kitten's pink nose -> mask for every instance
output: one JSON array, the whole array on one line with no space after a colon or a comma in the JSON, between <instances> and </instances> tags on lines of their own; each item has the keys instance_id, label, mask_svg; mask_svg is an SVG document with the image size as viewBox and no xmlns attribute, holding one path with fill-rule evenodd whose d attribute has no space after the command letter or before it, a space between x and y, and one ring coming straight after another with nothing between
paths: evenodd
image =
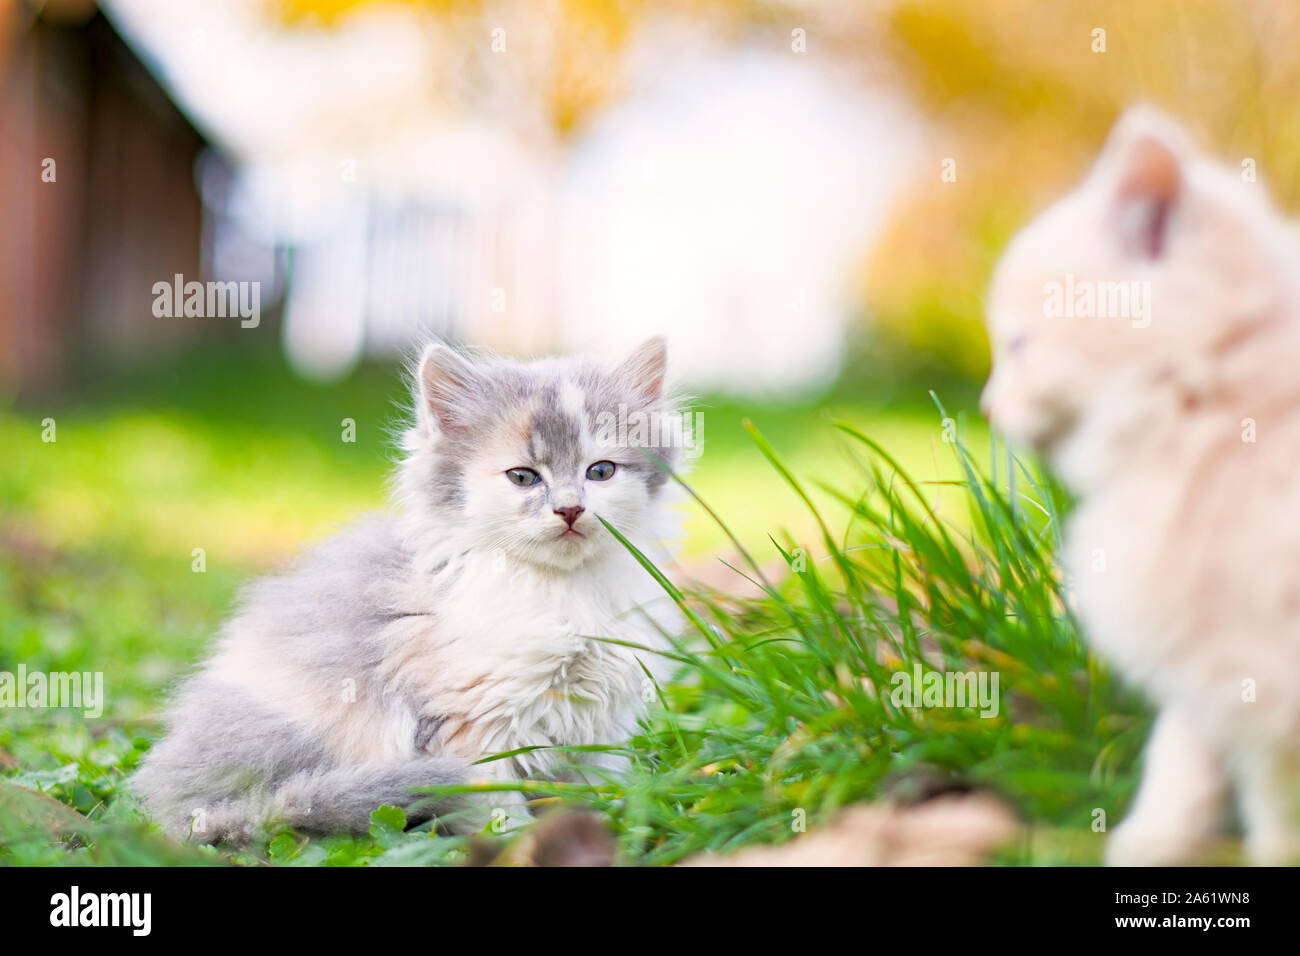
<instances>
[{"instance_id":1,"label":"kitten's pink nose","mask_svg":"<svg viewBox=\"0 0 1300 956\"><path fill-rule=\"evenodd\" d=\"M554 509L554 513L563 517L569 527L572 528L579 516L586 510L580 506L568 506Z\"/></svg>"}]
</instances>

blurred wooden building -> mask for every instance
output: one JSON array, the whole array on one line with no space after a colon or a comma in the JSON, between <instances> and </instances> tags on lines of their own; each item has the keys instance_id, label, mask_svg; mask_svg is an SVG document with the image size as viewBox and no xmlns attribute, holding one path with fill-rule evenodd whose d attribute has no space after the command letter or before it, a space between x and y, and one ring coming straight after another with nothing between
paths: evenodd
<instances>
[{"instance_id":1,"label":"blurred wooden building","mask_svg":"<svg viewBox=\"0 0 1300 956\"><path fill-rule=\"evenodd\" d=\"M194 275L200 270L201 202L195 182L195 159L206 144L91 0L47 0L35 7L24 0L0 0L0 395L39 396L67 386L69 373L80 362L171 347L179 338L197 334L192 324L160 322L152 316L153 284L179 273Z\"/></svg>"}]
</instances>

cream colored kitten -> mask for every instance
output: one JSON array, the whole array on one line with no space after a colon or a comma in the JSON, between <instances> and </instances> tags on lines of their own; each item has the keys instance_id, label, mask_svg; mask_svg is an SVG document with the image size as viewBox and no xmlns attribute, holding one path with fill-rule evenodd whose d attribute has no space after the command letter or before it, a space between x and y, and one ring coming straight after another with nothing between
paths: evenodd
<instances>
[{"instance_id":1,"label":"cream colored kitten","mask_svg":"<svg viewBox=\"0 0 1300 956\"><path fill-rule=\"evenodd\" d=\"M1264 864L1300 860L1300 242L1259 185L1199 154L1170 119L1141 108L1124 116L1086 181L1015 237L996 272L988 311L996 363L982 400L992 422L1007 435L1044 453L1080 500L1065 535L1064 564L1088 638L1160 706L1136 802L1108 844L1108 861L1119 864L1163 864L1192 860L1218 832L1228 796L1237 796L1251 859Z\"/></svg>"}]
</instances>

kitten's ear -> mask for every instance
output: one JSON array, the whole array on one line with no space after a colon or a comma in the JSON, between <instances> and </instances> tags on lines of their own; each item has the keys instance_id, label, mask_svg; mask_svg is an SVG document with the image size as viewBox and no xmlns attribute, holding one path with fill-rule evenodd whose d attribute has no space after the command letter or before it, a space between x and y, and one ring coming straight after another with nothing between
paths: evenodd
<instances>
[{"instance_id":1,"label":"kitten's ear","mask_svg":"<svg viewBox=\"0 0 1300 956\"><path fill-rule=\"evenodd\" d=\"M662 399L664 392L664 381L666 370L666 343L663 337L656 336L643 343L614 369L613 376L647 403L652 404Z\"/></svg>"},{"instance_id":2,"label":"kitten's ear","mask_svg":"<svg viewBox=\"0 0 1300 956\"><path fill-rule=\"evenodd\" d=\"M421 422L432 424L439 433L446 434L456 431L463 421L463 412L482 383L482 374L468 359L446 345L435 343L427 347L420 360L417 375L417 398L418 412Z\"/></svg>"},{"instance_id":3,"label":"kitten's ear","mask_svg":"<svg viewBox=\"0 0 1300 956\"><path fill-rule=\"evenodd\" d=\"M1117 198L1121 238L1127 248L1148 259L1160 258L1165 248L1170 215L1184 190L1185 166L1192 151L1186 136L1175 122L1156 110L1140 106L1125 113L1110 134L1104 153L1107 182Z\"/></svg>"}]
</instances>

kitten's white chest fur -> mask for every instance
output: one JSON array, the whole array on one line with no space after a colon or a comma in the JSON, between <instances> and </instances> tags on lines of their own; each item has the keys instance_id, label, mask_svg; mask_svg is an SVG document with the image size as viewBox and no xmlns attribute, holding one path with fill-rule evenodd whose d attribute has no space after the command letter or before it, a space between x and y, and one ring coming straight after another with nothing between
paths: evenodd
<instances>
[{"instance_id":1,"label":"kitten's white chest fur","mask_svg":"<svg viewBox=\"0 0 1300 956\"><path fill-rule=\"evenodd\" d=\"M647 670L661 680L665 675L664 658L652 650L637 650L633 645L660 650L667 646L659 628L670 631L676 626L676 612L656 583L633 560L619 557L573 573L560 574L514 565L485 554L466 556L442 573L454 572L456 583L439 602L436 615L420 637L426 652L430 682L425 691L428 710L447 720L434 745L456 752L479 755L535 748L623 743L634 729L647 697ZM509 769L524 775L542 775L566 764L611 761L542 749L512 757Z\"/></svg>"}]
</instances>

